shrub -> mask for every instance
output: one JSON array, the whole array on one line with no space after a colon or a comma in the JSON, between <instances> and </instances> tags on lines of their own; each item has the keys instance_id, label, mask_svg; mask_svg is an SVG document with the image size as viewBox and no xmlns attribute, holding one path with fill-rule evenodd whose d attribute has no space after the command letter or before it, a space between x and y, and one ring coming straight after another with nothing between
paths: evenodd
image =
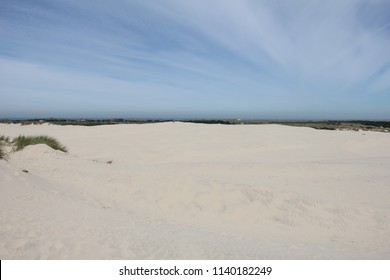
<instances>
[{"instance_id":1,"label":"shrub","mask_svg":"<svg viewBox=\"0 0 390 280\"><path fill-rule=\"evenodd\" d=\"M13 142L15 146L15 150L17 151L21 150L27 146L32 145L41 144L45 144L52 148L56 150L61 150L59 151L67 152L67 148L61 144L55 139L51 137L42 135L40 136L19 136L15 138Z\"/></svg>"}]
</instances>

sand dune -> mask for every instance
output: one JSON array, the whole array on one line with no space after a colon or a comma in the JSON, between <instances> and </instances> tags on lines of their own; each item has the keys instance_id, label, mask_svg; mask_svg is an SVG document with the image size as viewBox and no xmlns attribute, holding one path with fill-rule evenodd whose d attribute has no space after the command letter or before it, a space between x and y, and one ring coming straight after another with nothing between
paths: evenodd
<instances>
[{"instance_id":1,"label":"sand dune","mask_svg":"<svg viewBox=\"0 0 390 280\"><path fill-rule=\"evenodd\" d=\"M85 127L45 125L31 125L25 126L0 124L0 134L9 136L46 134L55 137L68 148L69 154L53 150L45 145L29 146L22 151L11 153L7 162L0 159L0 259L390 259L390 134L371 132L326 131L277 125L231 126L179 123Z\"/></svg>"}]
</instances>

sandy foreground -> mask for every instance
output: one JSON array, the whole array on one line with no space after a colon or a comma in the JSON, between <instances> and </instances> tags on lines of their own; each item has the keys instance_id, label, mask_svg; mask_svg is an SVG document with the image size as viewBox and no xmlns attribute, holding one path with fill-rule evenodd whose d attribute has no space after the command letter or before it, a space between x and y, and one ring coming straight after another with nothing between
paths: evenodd
<instances>
[{"instance_id":1,"label":"sandy foreground","mask_svg":"<svg viewBox=\"0 0 390 280\"><path fill-rule=\"evenodd\" d=\"M10 153L8 161L0 160L0 259L390 259L390 134L373 132L327 131L277 125L239 125L231 126L183 123L160 123L156 124L98 126L94 127L41 125L18 125L0 124L0 135L15 137L19 135L47 135L55 137L68 148L69 154L53 150L45 145L30 146L19 152Z\"/></svg>"}]
</instances>

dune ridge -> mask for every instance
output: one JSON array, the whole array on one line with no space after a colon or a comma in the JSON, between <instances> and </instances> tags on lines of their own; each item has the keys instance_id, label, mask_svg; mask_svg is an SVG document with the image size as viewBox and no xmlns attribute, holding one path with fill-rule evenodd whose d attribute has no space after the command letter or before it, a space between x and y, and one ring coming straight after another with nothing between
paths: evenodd
<instances>
[{"instance_id":1,"label":"dune ridge","mask_svg":"<svg viewBox=\"0 0 390 280\"><path fill-rule=\"evenodd\" d=\"M390 148L390 134L374 132L328 131L278 125L239 125L231 126L172 122L153 124L129 124L93 127L0 124L0 134L15 137L19 135L50 135L68 147L69 153L54 150L45 145L34 145L10 154L8 160L0 160L0 259L390 259Z\"/></svg>"}]
</instances>

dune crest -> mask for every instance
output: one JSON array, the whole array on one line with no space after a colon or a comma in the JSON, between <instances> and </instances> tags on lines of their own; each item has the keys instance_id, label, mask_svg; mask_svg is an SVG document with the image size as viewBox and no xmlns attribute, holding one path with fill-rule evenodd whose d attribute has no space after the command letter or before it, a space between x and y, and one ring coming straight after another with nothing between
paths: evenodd
<instances>
[{"instance_id":1,"label":"dune crest","mask_svg":"<svg viewBox=\"0 0 390 280\"><path fill-rule=\"evenodd\" d=\"M8 161L0 160L0 259L7 259L388 259L390 255L390 173L390 134L371 132L325 131L277 125L240 125L232 126L177 123L161 123L144 125L119 125L92 127L41 125L20 126L0 124L0 133L9 136L40 134L53 136L69 148L69 153L60 152L42 144L29 146L21 151L10 153Z\"/></svg>"}]
</instances>

